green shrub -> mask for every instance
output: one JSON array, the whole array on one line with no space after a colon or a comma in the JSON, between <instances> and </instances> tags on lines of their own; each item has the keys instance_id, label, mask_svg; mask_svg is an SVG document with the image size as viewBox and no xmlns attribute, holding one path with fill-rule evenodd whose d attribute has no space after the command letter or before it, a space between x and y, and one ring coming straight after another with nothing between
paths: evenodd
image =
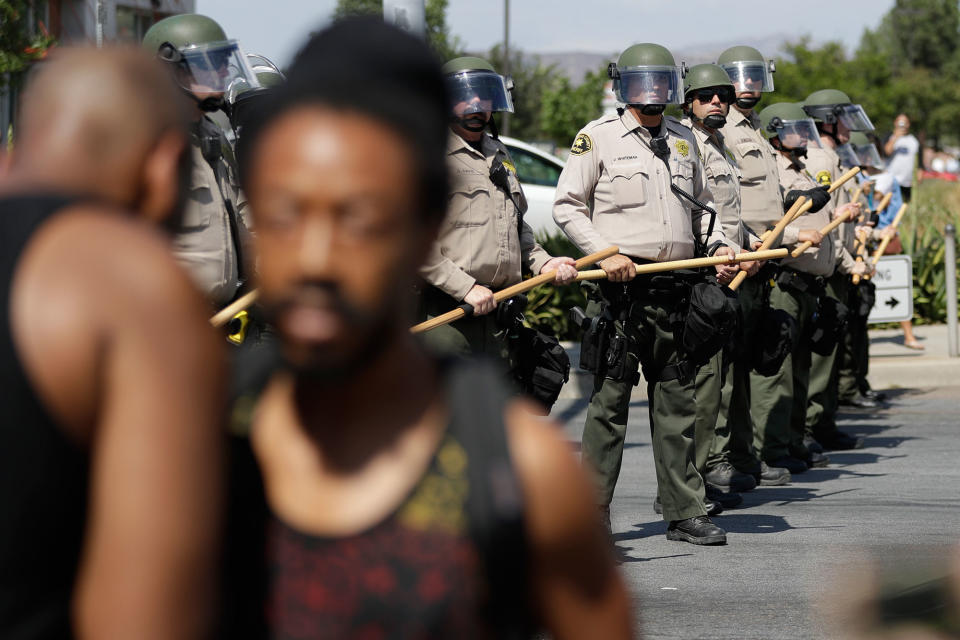
<instances>
[{"instance_id":1,"label":"green shrub","mask_svg":"<svg viewBox=\"0 0 960 640\"><path fill-rule=\"evenodd\" d=\"M905 252L911 255L913 260L913 272L914 318L917 323L943 323L946 319L946 288L945 239L944 230L947 224L960 225L960 185L938 180L927 180L918 184L914 191L914 196L901 224L900 236Z\"/></svg>"},{"instance_id":2,"label":"green shrub","mask_svg":"<svg viewBox=\"0 0 960 640\"><path fill-rule=\"evenodd\" d=\"M569 322L568 310L576 305L585 308L586 298L580 286L575 283L568 286L543 285L528 292L528 303L525 315L527 323L530 327L554 336L561 340L580 340L579 329ZM553 235L539 234L537 240L544 249L553 256L568 256L577 259L584 254L561 232Z\"/></svg>"}]
</instances>

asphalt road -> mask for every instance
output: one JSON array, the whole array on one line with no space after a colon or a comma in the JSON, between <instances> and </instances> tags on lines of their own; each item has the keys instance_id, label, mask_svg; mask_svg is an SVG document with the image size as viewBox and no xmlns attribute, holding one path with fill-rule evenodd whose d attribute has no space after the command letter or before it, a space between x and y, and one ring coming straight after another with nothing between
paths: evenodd
<instances>
[{"instance_id":1,"label":"asphalt road","mask_svg":"<svg viewBox=\"0 0 960 640\"><path fill-rule=\"evenodd\" d=\"M836 579L862 567L866 556L894 575L930 565L932 572L945 572L942 560L949 545L960 542L960 387L917 390L892 389L886 410L867 412L852 410L841 414L841 429L865 437L864 448L848 452L831 452L831 466L795 476L791 484L780 487L760 487L746 494L743 506L715 518L729 534L725 547L703 547L665 540L666 524L651 510L656 491L646 401L633 402L623 468L612 507L612 526L623 569L633 595L639 628L645 638L728 638L733 639L838 638L845 596ZM587 400L576 399L559 401L551 415L564 424L571 440L579 443ZM829 613L820 603L830 601Z\"/></svg>"}]
</instances>

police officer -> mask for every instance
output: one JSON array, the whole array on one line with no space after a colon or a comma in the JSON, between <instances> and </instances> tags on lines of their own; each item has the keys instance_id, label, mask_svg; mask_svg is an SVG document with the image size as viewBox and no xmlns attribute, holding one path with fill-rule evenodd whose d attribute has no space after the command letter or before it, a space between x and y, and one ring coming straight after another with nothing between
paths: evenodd
<instances>
[{"instance_id":1,"label":"police officer","mask_svg":"<svg viewBox=\"0 0 960 640\"><path fill-rule=\"evenodd\" d=\"M577 135L558 184L553 216L558 225L582 251L589 253L616 244L623 253L599 262L608 275L588 311L599 318L601 306L614 327L602 366L598 366L583 435L583 454L600 479L600 503L607 515L620 467L632 387L638 382L637 367L642 364L648 388L654 459L664 519L670 522L666 538L700 544L724 544L727 535L706 516L703 481L694 464L695 393L693 367L680 351L673 335L679 318L682 323L689 286L681 276L637 277L634 263L692 258L698 253L732 254L719 224L710 229L712 217L690 199L712 207L712 198L693 134L676 120L662 115L666 105L682 103L682 72L669 51L660 45L646 43L629 47L609 69L616 96L625 107L586 125ZM727 283L738 270L731 264L716 267L718 279Z\"/></svg>"},{"instance_id":2,"label":"police officer","mask_svg":"<svg viewBox=\"0 0 960 640\"><path fill-rule=\"evenodd\" d=\"M248 233L242 217L245 201L240 190L233 151L219 126L206 114L225 108L224 96L238 85L257 87L258 83L236 41L228 40L222 28L211 18L196 14L182 14L166 18L153 25L145 34L142 46L170 65L181 88L195 106L196 119L191 130L192 166L188 193L180 226L174 238L174 253L212 304L219 307L229 303L237 294L244 280L243 247Z\"/></svg>"},{"instance_id":3,"label":"police officer","mask_svg":"<svg viewBox=\"0 0 960 640\"><path fill-rule=\"evenodd\" d=\"M520 282L524 269L535 274L557 269L557 284L567 284L576 278L574 259L567 257L552 257L535 242L533 231L521 218L528 207L512 161L505 146L485 129L493 126L492 113L514 111L506 80L484 59L473 57L461 57L449 61L443 67L451 102L448 158L451 186L448 209L437 240L420 272L426 284L422 293L422 317L427 318L442 314L464 303L472 306L471 316L424 333L428 345L444 354L483 354L508 358L506 333L493 312L496 306L493 291Z\"/></svg>"},{"instance_id":4,"label":"police officer","mask_svg":"<svg viewBox=\"0 0 960 640\"><path fill-rule=\"evenodd\" d=\"M759 450L769 466L786 468L792 474L805 472L811 466L825 466L829 460L821 454L807 450L804 444L805 422L811 351L807 338L819 301L825 290L825 280L833 274L836 260L835 240L832 234L825 236L818 231L830 221L829 198L807 171L803 163L808 148L820 146L819 136L814 123L797 103L774 103L759 113L760 127L777 153L778 172L785 210L802 194L815 202L809 213L785 227L782 244L790 250L808 240L814 247L795 258L788 256L781 261L780 270L769 293L769 303L773 309L783 309L797 321L800 339L795 349L786 357L777 373L768 377L755 376L752 382L752 407L758 430Z\"/></svg>"},{"instance_id":5,"label":"police officer","mask_svg":"<svg viewBox=\"0 0 960 640\"><path fill-rule=\"evenodd\" d=\"M757 234L773 227L783 215L783 204L780 191L776 155L761 129L758 117L754 110L763 93L774 91L773 61L766 61L758 50L747 46L735 46L726 50L719 56L717 64L726 72L736 91L736 99L721 130L728 150L737 164L740 176L741 221ZM753 380L763 377L742 362L739 369L735 365L729 389L724 391L723 399L726 410L721 410L717 425L719 432L729 431L732 436L752 430L754 441L753 451L760 452L758 431L761 427L752 414ZM741 311L741 328L743 335L754 335L769 293L769 276L765 273L745 279L737 290ZM752 474L760 485L781 485L790 481L790 474L785 468L769 467L762 458L758 464L741 454L746 448L737 446L738 440L734 438L729 462L737 471ZM716 470L709 481L723 487L731 484ZM740 356L747 360L746 350ZM767 270L776 268L771 264Z\"/></svg>"},{"instance_id":6,"label":"police officer","mask_svg":"<svg viewBox=\"0 0 960 640\"><path fill-rule=\"evenodd\" d=\"M807 170L821 186L829 187L844 171L837 149L849 142L850 131L870 131L874 127L860 105L852 104L846 93L833 89L825 89L810 94L803 102L804 111L816 122L822 146L809 148L805 162ZM811 358L810 384L806 417L806 445L816 451L852 449L862 444L862 440L845 434L837 428L835 420L838 407L838 376L843 347L849 333L844 330L844 337L833 351L825 355L814 352ZM838 210L845 207L852 217L833 231L837 254L835 271L827 281L826 295L845 306L848 301L852 274L863 275L869 270L866 262L856 262L854 256L856 218L860 215L859 205L850 202L854 181L849 181L842 187L835 190L830 203ZM856 165L846 164L848 169Z\"/></svg>"},{"instance_id":7,"label":"police officer","mask_svg":"<svg viewBox=\"0 0 960 640\"><path fill-rule=\"evenodd\" d=\"M691 67L684 79L684 117L681 122L692 130L724 233L736 250L747 250L759 246L761 240L742 223L740 213L740 172L720 130L724 126L731 105L735 100L735 88L722 68L713 64L702 64ZM705 481L707 498L720 503L725 508L736 506L743 501L738 491L749 491L757 485L754 476L736 471L730 460L733 456L741 468L757 468L760 463L753 451L753 436L752 423L749 419L733 422L717 417L729 410L729 391L732 386L731 353L726 349L719 352L697 371L696 398L697 405L696 464ZM739 263L751 277L759 270L759 262ZM721 403L721 386L728 388L726 408ZM745 375L747 370L741 366L737 372ZM716 428L719 419L724 423Z\"/></svg>"},{"instance_id":8,"label":"police officer","mask_svg":"<svg viewBox=\"0 0 960 640\"><path fill-rule=\"evenodd\" d=\"M867 329L867 318L875 300L875 286L871 280L862 279L855 286L851 281L850 294L851 320L848 324L849 330L849 345L845 343L844 355L838 378L839 404L861 408L876 408L885 397L882 393L872 390L867 378L869 369L869 337ZM887 174L886 179L890 183L882 189L877 189L877 179L873 176L883 172L884 165L876 146L864 132L851 132L849 145L857 157L856 164L861 167L865 198L871 209L876 207L881 197L881 191L893 190L894 194L887 209L897 211L902 203L893 178ZM879 234L871 220L867 220L865 225L857 228L857 236L861 239L873 238Z\"/></svg>"}]
</instances>

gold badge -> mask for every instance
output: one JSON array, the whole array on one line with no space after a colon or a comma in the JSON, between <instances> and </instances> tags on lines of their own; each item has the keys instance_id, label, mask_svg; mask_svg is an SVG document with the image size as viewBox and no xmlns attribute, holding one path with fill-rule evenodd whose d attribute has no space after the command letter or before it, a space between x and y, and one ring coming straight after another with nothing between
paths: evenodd
<instances>
[{"instance_id":1,"label":"gold badge","mask_svg":"<svg viewBox=\"0 0 960 640\"><path fill-rule=\"evenodd\" d=\"M515 166L512 162L508 161L503 161L502 163L506 169L507 169L512 173L516 175L517 171Z\"/></svg>"},{"instance_id":2,"label":"gold badge","mask_svg":"<svg viewBox=\"0 0 960 640\"><path fill-rule=\"evenodd\" d=\"M678 153L684 157L687 157L689 153L689 144L684 139L679 139L676 143L676 149Z\"/></svg>"},{"instance_id":3,"label":"gold badge","mask_svg":"<svg viewBox=\"0 0 960 640\"><path fill-rule=\"evenodd\" d=\"M830 172L826 170L822 170L815 175L815 179L819 185L828 187L831 186L832 181Z\"/></svg>"},{"instance_id":4,"label":"gold badge","mask_svg":"<svg viewBox=\"0 0 960 640\"><path fill-rule=\"evenodd\" d=\"M571 154L576 155L582 155L592 150L592 140L586 133L580 133L576 138L571 148Z\"/></svg>"}]
</instances>

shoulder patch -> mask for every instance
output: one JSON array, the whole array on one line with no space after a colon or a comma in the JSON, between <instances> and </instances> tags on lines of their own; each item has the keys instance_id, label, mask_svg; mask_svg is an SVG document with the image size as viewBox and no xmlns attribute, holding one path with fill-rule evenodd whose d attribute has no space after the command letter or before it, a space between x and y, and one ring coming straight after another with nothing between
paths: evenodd
<instances>
[{"instance_id":1,"label":"shoulder patch","mask_svg":"<svg viewBox=\"0 0 960 640\"><path fill-rule=\"evenodd\" d=\"M512 162L508 160L504 160L502 163L507 170L516 175L517 171L515 166Z\"/></svg>"},{"instance_id":2,"label":"shoulder patch","mask_svg":"<svg viewBox=\"0 0 960 640\"><path fill-rule=\"evenodd\" d=\"M832 183L831 175L829 171L825 170L821 170L815 174L815 179L819 185L829 187Z\"/></svg>"},{"instance_id":3,"label":"shoulder patch","mask_svg":"<svg viewBox=\"0 0 960 640\"><path fill-rule=\"evenodd\" d=\"M687 141L682 139L678 139L675 144L678 153L684 157L687 157L689 153L689 145Z\"/></svg>"},{"instance_id":4,"label":"shoulder patch","mask_svg":"<svg viewBox=\"0 0 960 640\"><path fill-rule=\"evenodd\" d=\"M571 154L576 155L582 155L592 150L592 139L585 133L579 133L575 139L571 148Z\"/></svg>"}]
</instances>

